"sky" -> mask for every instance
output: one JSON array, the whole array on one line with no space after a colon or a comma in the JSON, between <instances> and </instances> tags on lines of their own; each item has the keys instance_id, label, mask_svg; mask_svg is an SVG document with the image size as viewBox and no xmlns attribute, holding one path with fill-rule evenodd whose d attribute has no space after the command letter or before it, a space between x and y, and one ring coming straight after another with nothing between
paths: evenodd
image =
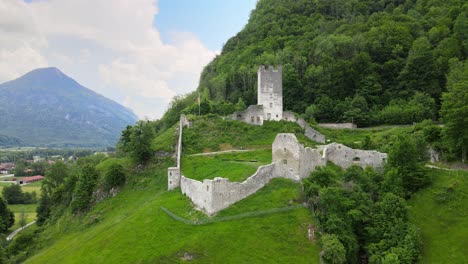
<instances>
[{"instance_id":1,"label":"sky","mask_svg":"<svg viewBox=\"0 0 468 264\"><path fill-rule=\"evenodd\" d=\"M91 89L130 108L142 119L155 119L162 116L174 96L188 93L196 89L201 71L220 51L224 43L244 27L257 0L51 0L0 0L0 83L14 79L34 69L44 67L56 67L86 87Z\"/></svg>"}]
</instances>

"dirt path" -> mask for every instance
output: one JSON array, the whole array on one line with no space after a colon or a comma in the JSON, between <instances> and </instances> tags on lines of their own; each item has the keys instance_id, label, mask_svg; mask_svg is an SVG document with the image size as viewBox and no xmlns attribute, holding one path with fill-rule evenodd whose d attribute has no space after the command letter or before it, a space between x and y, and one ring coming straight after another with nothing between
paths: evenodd
<instances>
[{"instance_id":1,"label":"dirt path","mask_svg":"<svg viewBox=\"0 0 468 264\"><path fill-rule=\"evenodd\" d=\"M33 221L33 222L27 224L23 227L21 227L12 232L11 234L7 236L6 240L8 241L12 239L21 231L31 225L35 223L37 221Z\"/></svg>"},{"instance_id":2,"label":"dirt path","mask_svg":"<svg viewBox=\"0 0 468 264\"><path fill-rule=\"evenodd\" d=\"M244 150L240 149L228 150L212 152L201 153L191 154L187 156L204 156L220 154L227 153L244 152L250 152L260 150L269 149L267 148L262 148L258 149L246 149Z\"/></svg>"}]
</instances>

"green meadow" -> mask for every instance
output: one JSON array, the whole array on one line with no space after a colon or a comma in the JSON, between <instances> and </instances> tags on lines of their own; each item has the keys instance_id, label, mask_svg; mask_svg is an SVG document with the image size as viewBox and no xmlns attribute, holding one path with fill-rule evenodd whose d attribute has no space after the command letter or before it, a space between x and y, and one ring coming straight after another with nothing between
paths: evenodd
<instances>
[{"instance_id":1,"label":"green meadow","mask_svg":"<svg viewBox=\"0 0 468 264\"><path fill-rule=\"evenodd\" d=\"M139 176L117 196L106 200L97 205L92 212L77 219L70 215L63 218L53 226L48 227L47 239L41 242L48 247L26 261L26 263L185 263L189 258L191 263L263 263L267 262L286 263L318 263L318 248L315 243L307 239L307 227L313 220L310 210L305 208L259 216L247 217L235 220L195 226L182 223L171 218L160 208L163 207L180 216L189 219L200 219L207 217L193 209L187 197L183 196L178 189L168 192L166 188L165 167L158 167L145 177ZM287 180L279 180L274 182L254 195L219 213L218 217L287 206L296 203L300 186Z\"/></svg>"},{"instance_id":2,"label":"green meadow","mask_svg":"<svg viewBox=\"0 0 468 264\"><path fill-rule=\"evenodd\" d=\"M420 263L468 263L467 244L468 246L468 171L460 171L432 170L433 182L432 186L418 192L409 200L411 221L419 227L422 235L423 245L423 257Z\"/></svg>"},{"instance_id":3,"label":"green meadow","mask_svg":"<svg viewBox=\"0 0 468 264\"><path fill-rule=\"evenodd\" d=\"M254 174L260 165L265 165L271 163L271 149L260 149L251 151L228 153L209 155L196 155L184 156L182 160L182 171L184 176L197 180L210 179L217 177L229 178L232 181L242 181Z\"/></svg>"}]
</instances>

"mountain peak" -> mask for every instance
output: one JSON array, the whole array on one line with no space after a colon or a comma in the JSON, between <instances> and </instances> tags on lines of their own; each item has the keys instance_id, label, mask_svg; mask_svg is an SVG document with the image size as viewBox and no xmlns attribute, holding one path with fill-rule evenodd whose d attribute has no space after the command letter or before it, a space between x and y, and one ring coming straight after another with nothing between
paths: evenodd
<instances>
[{"instance_id":1,"label":"mountain peak","mask_svg":"<svg viewBox=\"0 0 468 264\"><path fill-rule=\"evenodd\" d=\"M31 146L43 145L48 146L105 146L114 145L118 140L120 133L126 126L134 123L137 118L132 112L123 106L83 86L54 67L47 67L33 70L18 78L0 85L0 124L0 135L16 138L25 144Z\"/></svg>"},{"instance_id":2,"label":"mountain peak","mask_svg":"<svg viewBox=\"0 0 468 264\"><path fill-rule=\"evenodd\" d=\"M47 67L45 68L41 68L35 69L27 73L21 77L19 78L34 79L60 79L67 78L72 79L66 75L56 67Z\"/></svg>"}]
</instances>

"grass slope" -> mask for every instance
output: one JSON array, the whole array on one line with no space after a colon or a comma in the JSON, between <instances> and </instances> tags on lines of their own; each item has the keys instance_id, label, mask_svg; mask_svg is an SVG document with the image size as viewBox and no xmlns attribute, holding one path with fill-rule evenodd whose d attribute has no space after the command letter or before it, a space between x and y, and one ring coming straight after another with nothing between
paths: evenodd
<instances>
[{"instance_id":1,"label":"grass slope","mask_svg":"<svg viewBox=\"0 0 468 264\"><path fill-rule=\"evenodd\" d=\"M89 214L76 221L72 216L65 217L57 224L48 228L49 239L42 243L47 247L25 263L185 263L184 257L192 257L192 263L318 263L318 248L306 238L306 226L313 221L309 210L302 209L263 216L197 226L188 225L175 221L159 208L163 206L184 218L205 217L199 212L194 210L186 197L180 194L180 190L166 191L166 166L161 166L151 171L146 171L146 177L134 175L134 180L118 196L103 201ZM268 187L219 214L220 216L284 206L297 199L301 187L289 181L282 180L274 182Z\"/></svg>"},{"instance_id":2,"label":"grass slope","mask_svg":"<svg viewBox=\"0 0 468 264\"><path fill-rule=\"evenodd\" d=\"M197 180L210 179L217 177L229 178L232 181L242 181L254 174L257 170L259 166L271 163L272 158L271 149L264 149L262 150L258 150L245 152L227 153L204 156L183 156L182 163L182 171L184 176Z\"/></svg>"},{"instance_id":3,"label":"grass slope","mask_svg":"<svg viewBox=\"0 0 468 264\"><path fill-rule=\"evenodd\" d=\"M13 226L9 228L9 231L12 232L17 229L21 227L19 223L22 211L24 210L25 215L26 223L29 223L36 220L37 215L36 210L38 204L17 204L13 205L8 205L8 208L14 213L15 217L15 222Z\"/></svg>"},{"instance_id":4,"label":"grass slope","mask_svg":"<svg viewBox=\"0 0 468 264\"><path fill-rule=\"evenodd\" d=\"M307 146L312 146L316 144L303 136L303 129L297 124L292 122L282 121L277 122L265 121L262 126L256 126L233 120L224 120L220 117L212 116L192 117L190 119L194 119L192 128L184 129L183 135L184 153L189 154L222 150L233 148L237 149L246 148L270 148L275 138L278 133L295 133L299 141Z\"/></svg>"},{"instance_id":5,"label":"grass slope","mask_svg":"<svg viewBox=\"0 0 468 264\"><path fill-rule=\"evenodd\" d=\"M468 243L468 172L464 171L456 171L432 170L434 181L432 186L421 191L414 195L409 202L410 208L410 219L414 223L421 229L423 241L423 257L421 263L468 263L468 254L466 250Z\"/></svg>"}]
</instances>

